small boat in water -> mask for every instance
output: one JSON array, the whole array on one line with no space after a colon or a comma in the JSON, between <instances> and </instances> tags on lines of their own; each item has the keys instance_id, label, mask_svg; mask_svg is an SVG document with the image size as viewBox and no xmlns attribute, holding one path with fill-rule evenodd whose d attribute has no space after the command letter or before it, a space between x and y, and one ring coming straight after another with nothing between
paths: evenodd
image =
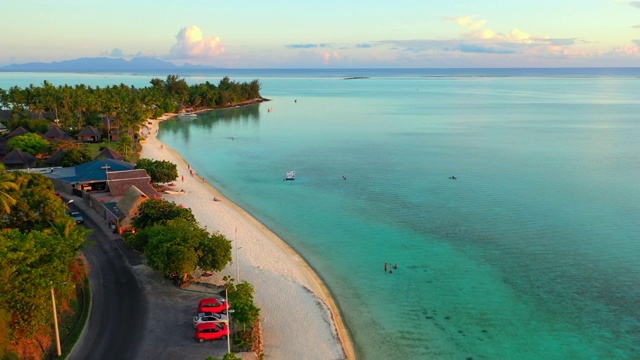
<instances>
[{"instance_id":1,"label":"small boat in water","mask_svg":"<svg viewBox=\"0 0 640 360\"><path fill-rule=\"evenodd\" d=\"M178 118L181 120L192 120L197 118L197 114L188 112L186 112L178 115Z\"/></svg>"},{"instance_id":2,"label":"small boat in water","mask_svg":"<svg viewBox=\"0 0 640 360\"><path fill-rule=\"evenodd\" d=\"M291 170L286 173L285 180L295 180L295 171L293 170Z\"/></svg>"}]
</instances>

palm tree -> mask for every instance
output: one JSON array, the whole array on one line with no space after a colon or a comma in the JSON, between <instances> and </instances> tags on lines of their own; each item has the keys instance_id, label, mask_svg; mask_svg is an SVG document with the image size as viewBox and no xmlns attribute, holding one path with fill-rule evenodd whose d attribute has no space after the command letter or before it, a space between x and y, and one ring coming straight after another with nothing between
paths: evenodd
<instances>
[{"instance_id":1,"label":"palm tree","mask_svg":"<svg viewBox=\"0 0 640 360\"><path fill-rule=\"evenodd\" d=\"M7 214L11 213L11 206L16 204L17 200L12 197L9 192L12 190L18 190L19 188L15 182L13 178L12 174L8 173L4 170L4 164L0 164L0 213Z\"/></svg>"}]
</instances>

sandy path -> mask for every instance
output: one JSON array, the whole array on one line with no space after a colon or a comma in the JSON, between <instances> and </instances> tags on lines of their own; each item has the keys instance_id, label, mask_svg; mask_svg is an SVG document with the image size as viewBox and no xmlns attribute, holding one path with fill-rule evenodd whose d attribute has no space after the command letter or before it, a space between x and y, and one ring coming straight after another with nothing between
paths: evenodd
<instances>
[{"instance_id":1,"label":"sandy path","mask_svg":"<svg viewBox=\"0 0 640 360\"><path fill-rule=\"evenodd\" d=\"M234 242L233 255L237 262L229 265L221 274L248 281L254 286L257 304L260 308L264 335L266 357L273 359L355 359L354 351L347 332L334 302L324 284L303 259L271 231L238 206L222 196L217 190L198 177L197 169L190 169L180 155L157 139L158 121L153 121L150 134L144 142L141 157L169 161L177 165L179 176L174 189L185 190L184 194L162 195L166 199L191 208L197 220L210 231L218 231ZM220 281L221 276L212 276L207 281ZM194 176L190 175L190 170L194 170Z\"/></svg>"}]
</instances>

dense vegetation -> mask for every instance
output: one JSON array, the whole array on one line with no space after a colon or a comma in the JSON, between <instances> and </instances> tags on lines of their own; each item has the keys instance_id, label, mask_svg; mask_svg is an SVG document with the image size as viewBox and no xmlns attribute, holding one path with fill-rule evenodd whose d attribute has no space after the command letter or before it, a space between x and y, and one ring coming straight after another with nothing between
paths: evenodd
<instances>
[{"instance_id":1,"label":"dense vegetation","mask_svg":"<svg viewBox=\"0 0 640 360\"><path fill-rule=\"evenodd\" d=\"M231 242L222 234L209 232L198 224L189 208L185 208L163 199L148 199L139 206L137 216L133 218L133 224L137 232L129 235L126 240L133 247L145 253L149 266L163 273L166 277L174 279L178 285L187 285L190 281L189 275L197 269L220 271L231 261Z\"/></svg>"},{"instance_id":2,"label":"dense vegetation","mask_svg":"<svg viewBox=\"0 0 640 360\"><path fill-rule=\"evenodd\" d=\"M169 75L166 79L152 78L150 87L138 88L121 84L116 86L98 87L94 88L84 85L68 86L70 85L54 86L48 81L44 81L42 86L31 85L25 88L14 86L8 90L0 89L0 109L9 109L14 112L10 124L4 124L11 130L21 126L30 131L43 133L47 131L47 122L37 121L43 119L45 113L52 114L54 119L59 119L59 125L64 129L79 130L90 124L99 129L114 127L127 130L132 136L147 119L168 112L175 112L184 107L192 107L197 109L222 107L261 97L260 92L261 85L257 79L247 83L237 83L225 77L216 85L209 82L189 86L185 80L176 75ZM105 125L105 116L109 119ZM30 114L37 114L35 118Z\"/></svg>"},{"instance_id":3,"label":"dense vegetation","mask_svg":"<svg viewBox=\"0 0 640 360\"><path fill-rule=\"evenodd\" d=\"M88 231L83 227L76 226L74 220L66 214L67 206L59 197L55 196L52 182L44 175L17 172L10 173L1 169L0 174L0 215L3 220L0 236L0 358L33 358L44 357L52 343L52 334L53 322L51 304L51 288L55 290L58 311L63 312L69 308L76 295L75 285L82 280L84 270L77 257Z\"/></svg>"},{"instance_id":4,"label":"dense vegetation","mask_svg":"<svg viewBox=\"0 0 640 360\"><path fill-rule=\"evenodd\" d=\"M173 181L177 179L178 175L177 166L169 161L163 160L156 160L141 158L136 162L135 169L145 169L147 173L151 178L151 182L156 183L164 183Z\"/></svg>"}]
</instances>

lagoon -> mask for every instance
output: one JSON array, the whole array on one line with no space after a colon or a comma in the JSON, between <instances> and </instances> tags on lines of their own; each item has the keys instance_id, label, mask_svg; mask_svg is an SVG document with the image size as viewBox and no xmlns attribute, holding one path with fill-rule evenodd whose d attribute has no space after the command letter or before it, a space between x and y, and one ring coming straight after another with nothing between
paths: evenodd
<instances>
[{"instance_id":1,"label":"lagoon","mask_svg":"<svg viewBox=\"0 0 640 360\"><path fill-rule=\"evenodd\" d=\"M640 103L634 95L640 84L637 69L537 69L391 70L362 69L325 71L305 70L253 70L184 74L189 83L215 82L226 74L236 81L261 79L263 96L273 101L250 107L205 113L192 121L163 121L159 138L179 152L208 181L265 224L303 256L325 281L340 307L361 358L504 359L628 359L639 353L640 311L636 306L640 293L640 190L640 140ZM152 75L132 74L56 74L0 74L0 87L39 85L45 80L97 85L126 83L145 87ZM289 168L296 170L296 181L282 181ZM399 264L393 274L384 271L383 263Z\"/></svg>"}]
</instances>

